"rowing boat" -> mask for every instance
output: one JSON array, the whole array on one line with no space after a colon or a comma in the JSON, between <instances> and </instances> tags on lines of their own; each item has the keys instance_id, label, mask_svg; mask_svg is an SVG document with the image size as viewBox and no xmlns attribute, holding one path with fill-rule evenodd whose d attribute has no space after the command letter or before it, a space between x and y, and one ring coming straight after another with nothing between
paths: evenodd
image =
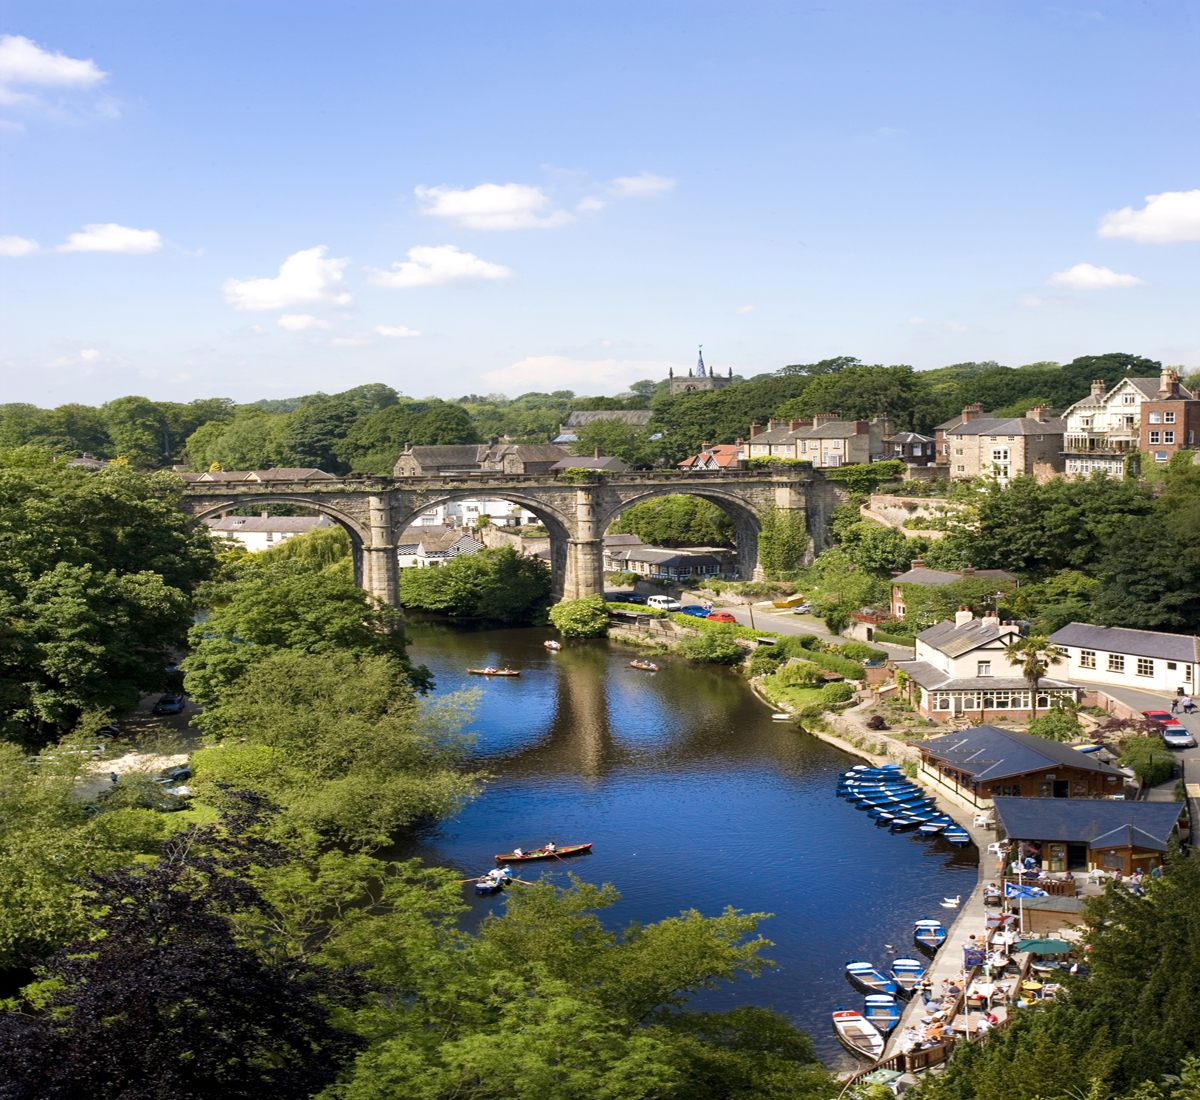
<instances>
[{"instance_id":1,"label":"rowing boat","mask_svg":"<svg viewBox=\"0 0 1200 1100\"><path fill-rule=\"evenodd\" d=\"M551 650L562 650L562 644L556 641L549 640L542 643L544 647Z\"/></svg>"},{"instance_id":2,"label":"rowing boat","mask_svg":"<svg viewBox=\"0 0 1200 1100\"><path fill-rule=\"evenodd\" d=\"M919 960L909 957L894 959L890 967L891 973L902 995L911 996L914 990L924 975L925 968Z\"/></svg>"},{"instance_id":3,"label":"rowing boat","mask_svg":"<svg viewBox=\"0 0 1200 1100\"><path fill-rule=\"evenodd\" d=\"M884 994L874 994L864 997L865 1018L883 1033L887 1035L898 1023L901 1016L901 1009L895 998Z\"/></svg>"},{"instance_id":4,"label":"rowing boat","mask_svg":"<svg viewBox=\"0 0 1200 1100\"><path fill-rule=\"evenodd\" d=\"M914 938L919 947L931 955L936 951L946 939L946 932L940 921L929 919L923 919L914 922Z\"/></svg>"},{"instance_id":5,"label":"rowing boat","mask_svg":"<svg viewBox=\"0 0 1200 1100\"><path fill-rule=\"evenodd\" d=\"M659 668L656 664L635 660L629 662L630 667L638 669L657 672Z\"/></svg>"},{"instance_id":6,"label":"rowing boat","mask_svg":"<svg viewBox=\"0 0 1200 1100\"><path fill-rule=\"evenodd\" d=\"M492 668L478 669L469 668L465 670L469 673L489 676L512 677L519 677L522 673L518 670L505 669L501 670Z\"/></svg>"},{"instance_id":7,"label":"rowing boat","mask_svg":"<svg viewBox=\"0 0 1200 1100\"><path fill-rule=\"evenodd\" d=\"M519 862L559 858L582 854L591 850L593 842L582 844L539 848L528 852L522 851L519 855L515 852L495 855L497 862Z\"/></svg>"},{"instance_id":8,"label":"rowing boat","mask_svg":"<svg viewBox=\"0 0 1200 1100\"><path fill-rule=\"evenodd\" d=\"M840 1041L854 1054L875 1061L882 1055L884 1048L884 1040L878 1029L858 1012L846 1010L840 1006L832 1015L834 1026Z\"/></svg>"},{"instance_id":9,"label":"rowing boat","mask_svg":"<svg viewBox=\"0 0 1200 1100\"><path fill-rule=\"evenodd\" d=\"M869 963L863 962L856 959L850 959L846 965L846 976L853 983L865 989L868 993L879 994L895 995L897 991L897 986L894 980L885 976L882 972Z\"/></svg>"}]
</instances>

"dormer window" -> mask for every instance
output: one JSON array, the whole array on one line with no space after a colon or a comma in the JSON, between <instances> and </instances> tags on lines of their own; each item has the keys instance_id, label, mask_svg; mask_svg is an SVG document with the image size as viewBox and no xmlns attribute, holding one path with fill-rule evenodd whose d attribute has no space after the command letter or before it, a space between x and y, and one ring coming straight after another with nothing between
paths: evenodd
<instances>
[{"instance_id":1,"label":"dormer window","mask_svg":"<svg viewBox=\"0 0 1200 1100\"><path fill-rule=\"evenodd\" d=\"M1123 404L1128 405L1136 404L1136 395L1128 393L1123 395Z\"/></svg>"}]
</instances>

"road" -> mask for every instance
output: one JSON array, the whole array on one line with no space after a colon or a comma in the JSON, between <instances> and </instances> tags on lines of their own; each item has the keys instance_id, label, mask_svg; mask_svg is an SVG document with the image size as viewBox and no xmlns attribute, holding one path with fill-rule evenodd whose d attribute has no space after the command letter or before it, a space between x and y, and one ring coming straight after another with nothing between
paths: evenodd
<instances>
[{"instance_id":1,"label":"road","mask_svg":"<svg viewBox=\"0 0 1200 1100\"><path fill-rule=\"evenodd\" d=\"M832 635L823 625L806 617L797 616L790 612L779 614L754 606L751 623L751 609L746 605L726 604L716 609L730 611L741 625L762 631L790 635L814 634L826 641L845 642L853 639ZM914 650L908 648L872 642L873 647L886 651L893 660L913 660Z\"/></svg>"}]
</instances>

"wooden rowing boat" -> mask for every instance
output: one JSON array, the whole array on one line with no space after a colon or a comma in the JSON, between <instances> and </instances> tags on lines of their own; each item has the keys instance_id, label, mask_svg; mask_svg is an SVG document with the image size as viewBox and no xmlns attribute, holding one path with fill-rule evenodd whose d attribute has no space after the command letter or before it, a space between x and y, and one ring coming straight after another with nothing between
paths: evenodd
<instances>
[{"instance_id":1,"label":"wooden rowing boat","mask_svg":"<svg viewBox=\"0 0 1200 1100\"><path fill-rule=\"evenodd\" d=\"M656 664L634 660L629 662L630 667L638 669L657 672L659 668Z\"/></svg>"},{"instance_id":2,"label":"wooden rowing boat","mask_svg":"<svg viewBox=\"0 0 1200 1100\"><path fill-rule=\"evenodd\" d=\"M833 1023L839 1039L852 1053L875 1062L882 1055L884 1048L884 1040L878 1029L858 1012L846 1010L840 1006L832 1015Z\"/></svg>"},{"instance_id":3,"label":"wooden rowing boat","mask_svg":"<svg viewBox=\"0 0 1200 1100\"><path fill-rule=\"evenodd\" d=\"M924 919L914 922L914 939L918 946L928 954L934 954L946 938L946 931L940 921L929 919Z\"/></svg>"},{"instance_id":4,"label":"wooden rowing boat","mask_svg":"<svg viewBox=\"0 0 1200 1100\"><path fill-rule=\"evenodd\" d=\"M919 960L909 957L893 959L890 969L892 977L896 983L902 995L911 996L916 987L924 976L925 968Z\"/></svg>"},{"instance_id":5,"label":"wooden rowing boat","mask_svg":"<svg viewBox=\"0 0 1200 1100\"><path fill-rule=\"evenodd\" d=\"M544 647L551 650L562 650L562 644L556 641L549 640L542 643Z\"/></svg>"},{"instance_id":6,"label":"wooden rowing boat","mask_svg":"<svg viewBox=\"0 0 1200 1100\"><path fill-rule=\"evenodd\" d=\"M897 991L897 984L872 965L852 958L846 965L846 976L852 982L872 994L883 994L894 996Z\"/></svg>"},{"instance_id":7,"label":"wooden rowing boat","mask_svg":"<svg viewBox=\"0 0 1200 1100\"><path fill-rule=\"evenodd\" d=\"M591 850L593 842L582 844L560 846L524 851L519 855L514 852L496 855L497 862L522 862L567 857L582 854Z\"/></svg>"},{"instance_id":8,"label":"wooden rowing boat","mask_svg":"<svg viewBox=\"0 0 1200 1100\"><path fill-rule=\"evenodd\" d=\"M865 1018L881 1032L887 1034L898 1024L901 1017L901 1008L894 997L882 994L874 994L864 997Z\"/></svg>"},{"instance_id":9,"label":"wooden rowing boat","mask_svg":"<svg viewBox=\"0 0 1200 1100\"><path fill-rule=\"evenodd\" d=\"M522 673L518 670L505 669L501 670L492 668L482 669L477 669L469 668L465 670L469 673L489 676L512 677L519 677Z\"/></svg>"}]
</instances>

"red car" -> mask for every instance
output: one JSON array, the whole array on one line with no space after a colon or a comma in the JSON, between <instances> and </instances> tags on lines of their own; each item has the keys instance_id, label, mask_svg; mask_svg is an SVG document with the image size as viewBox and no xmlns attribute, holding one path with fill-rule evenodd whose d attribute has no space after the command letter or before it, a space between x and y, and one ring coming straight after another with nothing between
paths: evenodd
<instances>
[{"instance_id":1,"label":"red car","mask_svg":"<svg viewBox=\"0 0 1200 1100\"><path fill-rule=\"evenodd\" d=\"M707 620L715 621L725 623L737 623L735 616L726 611L718 611L710 613L706 617Z\"/></svg>"},{"instance_id":2,"label":"red car","mask_svg":"<svg viewBox=\"0 0 1200 1100\"><path fill-rule=\"evenodd\" d=\"M1176 718L1167 711L1159 710L1148 710L1142 712L1143 716L1148 720L1161 723L1176 722Z\"/></svg>"}]
</instances>

